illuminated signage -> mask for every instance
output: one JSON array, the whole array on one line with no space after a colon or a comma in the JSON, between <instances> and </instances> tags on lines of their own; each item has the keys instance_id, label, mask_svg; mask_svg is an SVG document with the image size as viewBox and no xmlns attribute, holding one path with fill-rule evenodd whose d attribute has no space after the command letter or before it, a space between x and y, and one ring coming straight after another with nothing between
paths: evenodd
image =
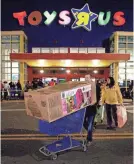
<instances>
[{"instance_id":1,"label":"illuminated signage","mask_svg":"<svg viewBox=\"0 0 134 164\"><path fill-rule=\"evenodd\" d=\"M58 21L60 25L69 25L71 22L70 12L73 15L75 20L71 27L73 29L79 28L82 27L86 29L87 31L91 31L92 27L91 26L94 21L98 20L98 24L101 26L107 25L109 22L111 18L111 11L107 11L106 13L102 12L102 11L97 14L91 11L88 4L86 4L80 9L71 8L71 12L66 10L60 12L59 14L55 11L51 12L51 13L48 11L44 11L43 16L42 15L40 12L41 11L35 11L31 12L27 17L27 15L26 11L19 12L15 13L13 13L13 17L17 19L19 23L20 26L25 26L25 22L24 18L28 17L27 18L29 24L35 26L39 25L42 21L43 20L45 25L49 25L56 19L57 15L59 16L59 20ZM126 21L124 17L124 13L121 11L117 11L113 16L113 25L116 26L120 26L124 25ZM44 16L44 21L43 19Z\"/></svg>"}]
</instances>

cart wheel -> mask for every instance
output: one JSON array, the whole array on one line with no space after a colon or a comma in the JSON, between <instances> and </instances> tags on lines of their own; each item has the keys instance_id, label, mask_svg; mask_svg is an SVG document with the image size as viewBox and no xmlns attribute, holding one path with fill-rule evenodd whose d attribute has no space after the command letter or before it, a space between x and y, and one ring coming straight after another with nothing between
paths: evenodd
<instances>
[{"instance_id":1,"label":"cart wheel","mask_svg":"<svg viewBox=\"0 0 134 164\"><path fill-rule=\"evenodd\" d=\"M56 160L58 156L57 154L52 154L51 157L52 160Z\"/></svg>"},{"instance_id":2,"label":"cart wheel","mask_svg":"<svg viewBox=\"0 0 134 164\"><path fill-rule=\"evenodd\" d=\"M86 152L87 150L87 145L83 145L83 151Z\"/></svg>"}]
</instances>

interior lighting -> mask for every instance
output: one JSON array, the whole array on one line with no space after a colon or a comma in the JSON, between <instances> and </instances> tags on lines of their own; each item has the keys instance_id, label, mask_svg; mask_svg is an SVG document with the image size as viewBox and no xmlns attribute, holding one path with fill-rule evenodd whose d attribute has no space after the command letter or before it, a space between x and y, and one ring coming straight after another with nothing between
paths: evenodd
<instances>
[{"instance_id":1,"label":"interior lighting","mask_svg":"<svg viewBox=\"0 0 134 164\"><path fill-rule=\"evenodd\" d=\"M99 66L100 60L92 60L93 66Z\"/></svg>"},{"instance_id":2,"label":"interior lighting","mask_svg":"<svg viewBox=\"0 0 134 164\"><path fill-rule=\"evenodd\" d=\"M67 71L65 72L69 74L71 71L69 70L65 70Z\"/></svg>"},{"instance_id":3,"label":"interior lighting","mask_svg":"<svg viewBox=\"0 0 134 164\"><path fill-rule=\"evenodd\" d=\"M44 70L40 70L40 73L44 73Z\"/></svg>"},{"instance_id":4,"label":"interior lighting","mask_svg":"<svg viewBox=\"0 0 134 164\"><path fill-rule=\"evenodd\" d=\"M39 67L40 65L41 67L45 65L45 60L38 60Z\"/></svg>"},{"instance_id":5,"label":"interior lighting","mask_svg":"<svg viewBox=\"0 0 134 164\"><path fill-rule=\"evenodd\" d=\"M96 74L99 72L96 70L92 71Z\"/></svg>"}]
</instances>

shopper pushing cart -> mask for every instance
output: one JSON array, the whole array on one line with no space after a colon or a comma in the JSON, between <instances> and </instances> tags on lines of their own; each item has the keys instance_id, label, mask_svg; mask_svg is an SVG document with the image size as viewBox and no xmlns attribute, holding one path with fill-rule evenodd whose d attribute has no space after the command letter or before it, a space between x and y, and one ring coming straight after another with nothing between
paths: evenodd
<instances>
[{"instance_id":1,"label":"shopper pushing cart","mask_svg":"<svg viewBox=\"0 0 134 164\"><path fill-rule=\"evenodd\" d=\"M94 83L96 82L93 82L90 75L86 75L85 78L85 80L86 82L91 84L91 91L93 91L95 92L92 92L92 96L91 96L92 98L91 103L86 109L85 117L84 122L84 127L87 131L87 137L86 142L85 140L87 146L91 146L89 145L91 144L93 139L92 138L93 129L95 125L94 122L95 117L97 108L99 105L98 106L100 99L101 91L99 86L97 86L99 85Z\"/></svg>"},{"instance_id":2,"label":"shopper pushing cart","mask_svg":"<svg viewBox=\"0 0 134 164\"><path fill-rule=\"evenodd\" d=\"M25 94L25 101L27 114L36 118L40 119L39 124L39 129L41 133L47 134L50 136L57 136L57 137L62 134L66 135L63 139L59 140L56 141L48 145L45 145L39 149L40 152L46 156L51 156L53 160L57 158L57 153L77 147L82 147L85 152L87 149L87 141L93 140L92 139L92 128L94 117L94 115L90 117L89 116L89 115L85 117L85 113L87 106L91 105L90 109L95 108L96 100L96 87L91 80L92 86L88 81L88 84L86 80L86 82L69 82L64 84L60 84L56 86L49 87L44 89L40 89L35 91L27 92ZM85 119L87 122L87 125L88 135L86 143L84 139L81 134L81 141L75 139L70 136L74 133L77 134L79 133L82 134L83 124ZM78 139L80 139L80 135L79 134Z\"/></svg>"}]
</instances>

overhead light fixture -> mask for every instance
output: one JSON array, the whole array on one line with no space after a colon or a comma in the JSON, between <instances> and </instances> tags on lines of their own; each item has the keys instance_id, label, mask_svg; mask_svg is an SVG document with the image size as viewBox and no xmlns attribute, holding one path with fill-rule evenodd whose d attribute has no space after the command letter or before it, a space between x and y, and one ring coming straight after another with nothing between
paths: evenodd
<instances>
[{"instance_id":1,"label":"overhead light fixture","mask_svg":"<svg viewBox=\"0 0 134 164\"><path fill-rule=\"evenodd\" d=\"M38 60L39 67L40 65L41 67L45 65L45 60Z\"/></svg>"},{"instance_id":2,"label":"overhead light fixture","mask_svg":"<svg viewBox=\"0 0 134 164\"><path fill-rule=\"evenodd\" d=\"M44 73L44 70L40 70L40 73Z\"/></svg>"},{"instance_id":3,"label":"overhead light fixture","mask_svg":"<svg viewBox=\"0 0 134 164\"><path fill-rule=\"evenodd\" d=\"M71 71L69 70L65 70L67 71L65 72L69 74Z\"/></svg>"},{"instance_id":4,"label":"overhead light fixture","mask_svg":"<svg viewBox=\"0 0 134 164\"><path fill-rule=\"evenodd\" d=\"M70 66L72 64L72 60L65 60L65 66Z\"/></svg>"},{"instance_id":5,"label":"overhead light fixture","mask_svg":"<svg viewBox=\"0 0 134 164\"><path fill-rule=\"evenodd\" d=\"M92 60L93 66L99 66L100 60L94 59L96 60Z\"/></svg>"},{"instance_id":6,"label":"overhead light fixture","mask_svg":"<svg viewBox=\"0 0 134 164\"><path fill-rule=\"evenodd\" d=\"M92 71L96 74L99 72L96 70Z\"/></svg>"}]
</instances>

